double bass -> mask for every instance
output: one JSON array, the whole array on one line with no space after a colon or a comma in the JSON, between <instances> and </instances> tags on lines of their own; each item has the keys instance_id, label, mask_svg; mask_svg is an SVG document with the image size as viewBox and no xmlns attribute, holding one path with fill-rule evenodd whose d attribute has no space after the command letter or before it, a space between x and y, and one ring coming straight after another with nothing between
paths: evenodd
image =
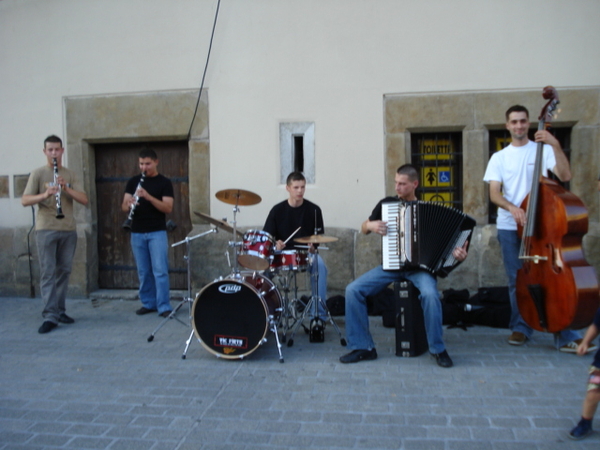
<instances>
[{"instance_id":1,"label":"double bass","mask_svg":"<svg viewBox=\"0 0 600 450\"><path fill-rule=\"evenodd\" d=\"M589 326L600 303L598 280L594 268L587 263L582 246L582 239L588 230L588 213L582 201L572 193L566 190L558 183L542 175L543 143L538 142L531 191L520 207L526 211L526 221L523 227L519 226L517 231L522 238L519 258L523 261L522 267L517 273L517 301L520 313L526 323L535 330L555 333L567 329L579 329ZM546 129L554 114L559 101L556 89L548 85L543 91L543 98L549 101L543 107L539 120L538 130Z\"/></svg>"}]
</instances>

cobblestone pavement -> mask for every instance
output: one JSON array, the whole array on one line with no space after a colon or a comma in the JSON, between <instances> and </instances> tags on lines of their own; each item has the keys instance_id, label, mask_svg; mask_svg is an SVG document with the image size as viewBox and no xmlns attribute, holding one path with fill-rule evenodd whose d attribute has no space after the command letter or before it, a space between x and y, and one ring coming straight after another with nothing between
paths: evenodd
<instances>
[{"instance_id":1,"label":"cobblestone pavement","mask_svg":"<svg viewBox=\"0 0 600 450\"><path fill-rule=\"evenodd\" d=\"M346 365L337 360L345 352L333 327L327 327L325 343L310 343L304 332L297 334L293 347L283 346L285 362L280 364L272 333L267 343L243 360L218 359L194 338L185 359L180 358L190 334L187 304L177 313L186 325L170 319L150 343L147 338L162 320L155 315L135 316L139 301L68 299L68 314L77 319L73 325L61 325L49 334L39 335L42 305L40 299L0 298L0 449L100 449L121 450L280 449L300 448L323 449L595 449L600 448L600 435L575 443L565 436L578 419L585 390L586 369L592 358L558 353L552 346L552 336L539 333L525 347L517 348L505 344L508 331L481 327L445 330L445 340L456 367L449 369L438 368L426 354L415 358L396 358L394 331L383 327L379 316L370 319L379 355L378 360ZM344 329L342 316L335 321Z\"/></svg>"}]
</instances>

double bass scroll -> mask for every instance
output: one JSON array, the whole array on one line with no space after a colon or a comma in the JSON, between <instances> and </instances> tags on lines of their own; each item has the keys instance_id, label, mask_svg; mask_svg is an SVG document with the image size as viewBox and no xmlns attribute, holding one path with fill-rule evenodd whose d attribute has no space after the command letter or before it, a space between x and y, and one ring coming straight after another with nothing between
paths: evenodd
<instances>
[{"instance_id":1,"label":"double bass scroll","mask_svg":"<svg viewBox=\"0 0 600 450\"><path fill-rule=\"evenodd\" d=\"M517 272L517 301L520 313L526 323L535 330L555 333L568 329L582 329L590 324L600 303L598 282L594 268L587 263L583 253L582 240L588 229L588 213L582 201L572 193L566 190L558 183L542 175L543 143L538 143L531 190L521 206L526 212L526 222L524 227L518 226L517 232L521 235L522 243L519 257L523 262L522 268ZM543 90L543 96L548 102L544 107L540 116L538 130L546 129L558 103L558 95L554 87L548 86Z\"/></svg>"}]
</instances>

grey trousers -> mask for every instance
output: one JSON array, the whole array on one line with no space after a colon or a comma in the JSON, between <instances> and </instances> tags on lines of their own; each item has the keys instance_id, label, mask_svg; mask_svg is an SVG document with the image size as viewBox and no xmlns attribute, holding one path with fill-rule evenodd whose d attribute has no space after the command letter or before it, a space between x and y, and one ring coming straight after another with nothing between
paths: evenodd
<instances>
[{"instance_id":1,"label":"grey trousers","mask_svg":"<svg viewBox=\"0 0 600 450\"><path fill-rule=\"evenodd\" d=\"M69 279L71 272L73 259L75 252L77 240L77 235L76 231L37 230L36 237L40 269L40 285L41 295L45 305L42 315L45 320L58 324L59 315L66 312L65 302L67 294Z\"/></svg>"}]
</instances>

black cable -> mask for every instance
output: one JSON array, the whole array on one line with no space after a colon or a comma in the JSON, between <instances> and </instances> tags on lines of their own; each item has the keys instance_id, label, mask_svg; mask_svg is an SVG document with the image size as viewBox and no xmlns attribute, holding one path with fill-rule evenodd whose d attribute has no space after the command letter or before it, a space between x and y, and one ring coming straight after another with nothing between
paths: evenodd
<instances>
[{"instance_id":1,"label":"black cable","mask_svg":"<svg viewBox=\"0 0 600 450\"><path fill-rule=\"evenodd\" d=\"M31 207L32 213L32 217L33 223L27 235L28 260L29 264L30 286L30 298L35 298L35 289L33 281L32 262L32 257L30 245L30 235L33 230L35 226L35 210L33 204Z\"/></svg>"},{"instance_id":2,"label":"black cable","mask_svg":"<svg viewBox=\"0 0 600 450\"><path fill-rule=\"evenodd\" d=\"M215 15L207 56L204 70L201 83L200 88L194 113L189 129L187 136L187 140L189 141L191 135L191 131L196 117L201 97L203 87L210 57L214 35L218 16L219 12L220 4L221 0L218 0Z\"/></svg>"}]
</instances>

